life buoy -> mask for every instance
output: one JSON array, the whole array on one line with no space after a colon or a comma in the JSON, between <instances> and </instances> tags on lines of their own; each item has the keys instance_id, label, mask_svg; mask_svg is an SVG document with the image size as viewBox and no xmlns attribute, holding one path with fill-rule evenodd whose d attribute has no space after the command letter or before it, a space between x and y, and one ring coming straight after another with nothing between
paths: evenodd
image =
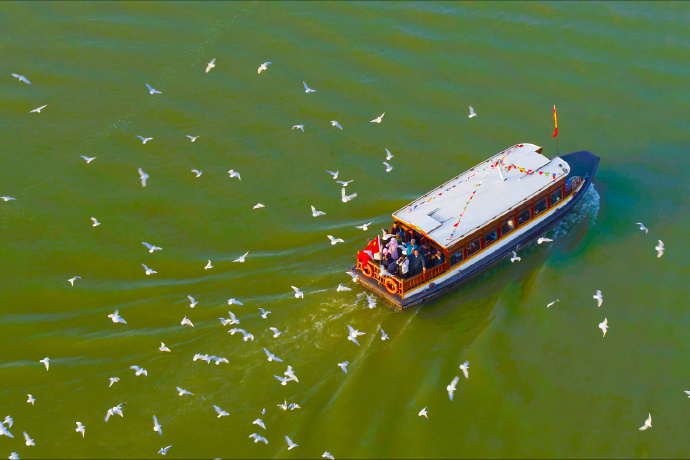
<instances>
[{"instance_id":1,"label":"life buoy","mask_svg":"<svg viewBox=\"0 0 690 460\"><path fill-rule=\"evenodd\" d=\"M385 282L384 284L387 291L392 294L397 294L398 290L398 284L394 279L390 278L386 278Z\"/></svg>"},{"instance_id":2,"label":"life buoy","mask_svg":"<svg viewBox=\"0 0 690 460\"><path fill-rule=\"evenodd\" d=\"M365 263L362 267L362 272L366 277L371 278L373 274L373 271L371 267L368 263Z\"/></svg>"}]
</instances>

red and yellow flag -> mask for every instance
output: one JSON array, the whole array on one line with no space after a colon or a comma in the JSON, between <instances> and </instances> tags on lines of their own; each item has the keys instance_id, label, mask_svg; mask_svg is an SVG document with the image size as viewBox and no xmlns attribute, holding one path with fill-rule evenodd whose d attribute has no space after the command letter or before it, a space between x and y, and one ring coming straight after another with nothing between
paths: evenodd
<instances>
[{"instance_id":1,"label":"red and yellow flag","mask_svg":"<svg viewBox=\"0 0 690 460\"><path fill-rule=\"evenodd\" d=\"M554 126L554 132L552 137L556 137L558 133L557 122L557 116L555 104L553 108Z\"/></svg>"}]
</instances>

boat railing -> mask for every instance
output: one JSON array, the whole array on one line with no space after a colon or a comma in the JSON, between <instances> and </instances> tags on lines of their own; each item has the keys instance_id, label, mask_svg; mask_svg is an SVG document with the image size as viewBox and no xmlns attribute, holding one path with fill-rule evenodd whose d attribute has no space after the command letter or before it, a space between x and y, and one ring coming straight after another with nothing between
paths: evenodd
<instances>
[{"instance_id":1,"label":"boat railing","mask_svg":"<svg viewBox=\"0 0 690 460\"><path fill-rule=\"evenodd\" d=\"M573 193L585 180L585 179L579 176L575 176L566 186L565 191L564 198L567 197Z\"/></svg>"},{"instance_id":2,"label":"boat railing","mask_svg":"<svg viewBox=\"0 0 690 460\"><path fill-rule=\"evenodd\" d=\"M408 279L405 279L402 284L402 294L436 277L447 270L448 270L449 266L448 262L446 260L443 264L427 269L426 271Z\"/></svg>"},{"instance_id":3,"label":"boat railing","mask_svg":"<svg viewBox=\"0 0 690 460\"><path fill-rule=\"evenodd\" d=\"M436 277L449 269L449 264L446 260L443 264L428 269L424 272L407 279L403 279L397 276L392 276L382 275L378 264L371 260L367 260L365 264L358 260L357 263L357 269L364 273L372 273L368 277L377 281L379 285L383 284L387 291L392 294L398 294L402 296L408 291Z\"/></svg>"}]
</instances>

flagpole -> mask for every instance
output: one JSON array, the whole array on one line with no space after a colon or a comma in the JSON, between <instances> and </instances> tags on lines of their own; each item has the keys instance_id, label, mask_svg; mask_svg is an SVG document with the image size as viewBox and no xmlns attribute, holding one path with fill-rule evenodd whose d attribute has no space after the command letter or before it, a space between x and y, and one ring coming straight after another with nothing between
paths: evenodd
<instances>
[{"instance_id":1,"label":"flagpole","mask_svg":"<svg viewBox=\"0 0 690 460\"><path fill-rule=\"evenodd\" d=\"M556 136L557 146L557 156L560 156L559 151L559 145L558 136Z\"/></svg>"}]
</instances>

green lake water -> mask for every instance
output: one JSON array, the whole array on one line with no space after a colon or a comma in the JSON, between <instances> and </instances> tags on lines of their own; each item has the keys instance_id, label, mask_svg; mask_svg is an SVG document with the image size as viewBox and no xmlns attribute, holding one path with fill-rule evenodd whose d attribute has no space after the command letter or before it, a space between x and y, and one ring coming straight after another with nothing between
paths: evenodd
<instances>
[{"instance_id":1,"label":"green lake water","mask_svg":"<svg viewBox=\"0 0 690 460\"><path fill-rule=\"evenodd\" d=\"M448 2L3 2L0 6L0 194L17 198L0 204L0 417L12 415L14 439L0 436L0 457L15 452L22 458L152 458L165 445L171 458L318 458L327 450L336 458L559 457L689 457L690 315L688 308L688 163L690 96L690 5L685 2L498 2L494 3ZM390 224L392 213L424 193L505 148L521 142L542 145L546 156L555 156L552 105L558 109L560 154L587 149L602 159L584 203L550 234L554 243L523 248L520 263L505 262L431 304L396 313L379 300L377 309L368 309L361 289L344 273L369 235ZM231 309L256 340L245 342L218 322ZM327 170L337 170L358 198L345 204ZM213 365L191 359L197 353L225 356L230 364ZM289 363L300 380L282 387L273 375L282 375ZM346 340L348 323L364 333L357 346ZM107 409L124 402L124 414L103 422ZM456 375L462 376L452 403L445 388ZM384 172L385 147L394 154L392 173ZM107 315L117 309L128 324L113 324ZM296 401L302 409L284 411L276 405ZM164 428L162 437L152 430L154 413ZM249 434L263 434L270 443L253 444ZM599 288L605 297L601 309L591 297ZM267 362L263 346L285 361ZM604 339L597 325L606 317L610 327ZM656 258L657 239L665 242L666 255ZM148 376L135 377L132 364L147 368ZM304 289L304 300L294 298L290 285ZM74 429L78 420L87 427L84 440ZM24 446L23 430L37 442L35 447ZM650 412L654 428L638 431ZM151 175L142 189L137 168ZM142 241L164 248L149 255ZM178 398L176 385L196 394ZM457 367L469 360L469 380ZM214 403L231 414L217 419ZM33 84L18 82L10 73L25 75ZM259 76L256 69L265 60L273 63ZM242 180L228 178L229 168L241 172ZM207 74L203 69L213 57L217 67ZM142 262L160 273L146 277ZM313 219L310 204L327 214ZM353 227L373 220L368 233ZM346 240L331 247L327 234ZM288 452L285 435L300 446ZM231 262L249 250L245 264ZM38 360L51 357L48 373ZM250 423L261 416L267 430ZM318 91L305 95L302 81ZM146 82L163 93L150 96ZM336 363L350 361L347 375ZM385 111L382 124L368 122ZM429 420L416 415L427 405ZM179 325L186 315L196 327ZM88 166L80 155L98 157ZM391 339L380 341L379 325ZM136 135L154 138L144 146ZM353 291L335 292L341 282ZM274 340L270 325L283 332ZM173 351L158 351L161 340ZM191 310L187 294L199 301ZM228 306L231 296L245 304ZM479 117L468 119L470 104ZM258 307L273 312L262 319ZM47 103L41 114L28 112ZM121 378L109 389L108 377ZM66 279L80 275L73 288Z\"/></svg>"}]
</instances>

